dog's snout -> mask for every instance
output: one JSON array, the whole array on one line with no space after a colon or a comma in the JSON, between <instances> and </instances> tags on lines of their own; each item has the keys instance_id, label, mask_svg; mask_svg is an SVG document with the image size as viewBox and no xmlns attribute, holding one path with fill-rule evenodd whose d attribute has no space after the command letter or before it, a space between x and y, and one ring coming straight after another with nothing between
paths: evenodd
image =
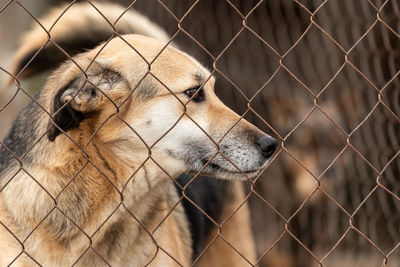
<instances>
[{"instance_id":1,"label":"dog's snout","mask_svg":"<svg viewBox=\"0 0 400 267\"><path fill-rule=\"evenodd\" d=\"M273 138L267 135L264 135L259 138L258 139L256 142L257 145L263 153L263 154L265 158L270 158L273 154L274 153L277 146L277 141Z\"/></svg>"}]
</instances>

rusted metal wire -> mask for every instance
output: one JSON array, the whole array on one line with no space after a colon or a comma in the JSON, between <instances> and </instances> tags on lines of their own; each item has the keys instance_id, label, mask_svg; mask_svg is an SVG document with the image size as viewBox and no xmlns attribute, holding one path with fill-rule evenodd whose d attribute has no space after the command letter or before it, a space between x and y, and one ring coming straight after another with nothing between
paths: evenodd
<instances>
[{"instance_id":1,"label":"rusted metal wire","mask_svg":"<svg viewBox=\"0 0 400 267\"><path fill-rule=\"evenodd\" d=\"M153 241L157 251L147 265L162 251L179 265L182 264L172 256L152 236L185 198L216 226L217 234L194 261L194 265L217 239L221 239L250 265L272 266L277 256L286 258L287 266L342 266L341 257L350 253L352 266L360 265L360 259L374 257L370 263L391 266L399 262L400 230L400 108L399 77L400 17L399 5L395 0L377 1L367 0L281 1L199 0L183 3L177 0L126 1L126 10L114 21L108 21L93 1L87 0L113 30L113 34L103 45L98 54L114 38L120 38L147 63L148 69L142 80L149 74L173 94L171 90L151 72L151 65L171 42L176 42L188 52L207 63L212 75L219 76L216 92L240 114L239 120L218 140L214 140L185 112L154 144L149 144L120 116L119 111L136 89L119 105L114 104L115 110L95 131L83 148L59 127L59 129L85 156L86 162L55 197L23 167L22 160L43 136L19 158L1 142L19 164L19 169L9 181L0 188L0 193L19 172L25 172L54 201L54 207L24 239L19 239L0 221L1 225L20 243L22 250L13 262L24 254L40 265L24 248L24 244L52 212L61 212L88 240L87 248L75 262L73 266L90 250L102 259L106 265L111 266L92 245L94 236L119 209L125 209ZM219 150L219 145L232 128L246 117L261 128L266 129L279 139L281 146L268 165L255 179L247 179L249 189L243 201L220 223L210 216L184 192L218 154L223 157L245 176L244 172ZM184 187L178 184L151 155L151 151L177 124L186 115L216 145L217 151L194 177ZM117 118L141 140L148 150L148 156L121 189L92 161L85 151L94 137L110 118ZM87 233L57 205L58 198L90 163L120 196L119 204L91 235ZM148 229L125 205L123 196L126 186L147 161L153 161L182 191L182 195L163 220L153 229ZM117 32L115 25L132 6L165 27L171 35L169 42L150 63ZM222 227L246 202L250 203L258 253L257 262L252 262L224 237ZM0 16L11 5L18 5L47 34L48 39L16 77L0 66L0 71L14 79L18 90L0 109L0 113L12 102L18 93L23 93L40 107L53 120L58 111L52 115L20 84L19 76L47 44L51 43L76 64L89 83L86 72L95 59L83 70L61 46L51 39L51 31L58 21L77 1L72 1L50 28L46 29L24 4L16 0L11 0L0 6ZM175 96L185 110L190 100L185 103Z\"/></svg>"}]
</instances>

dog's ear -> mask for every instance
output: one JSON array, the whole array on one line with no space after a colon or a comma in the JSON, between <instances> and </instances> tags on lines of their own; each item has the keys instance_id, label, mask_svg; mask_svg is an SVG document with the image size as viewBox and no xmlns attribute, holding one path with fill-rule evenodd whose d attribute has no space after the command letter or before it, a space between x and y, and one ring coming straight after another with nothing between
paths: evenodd
<instances>
[{"instance_id":1,"label":"dog's ear","mask_svg":"<svg viewBox=\"0 0 400 267\"><path fill-rule=\"evenodd\" d=\"M99 110L106 98L105 94L109 94L111 90L119 84L122 79L121 75L118 73L109 69L101 67L100 64L95 63L91 69L85 75L81 72L77 71L76 73L66 85L60 87L56 92L51 103L51 113L53 117L49 122L49 128L47 132L47 136L50 141L54 141L57 136L63 131L65 132L72 129L77 128L84 119L89 118L97 111Z\"/></svg>"}]
</instances>

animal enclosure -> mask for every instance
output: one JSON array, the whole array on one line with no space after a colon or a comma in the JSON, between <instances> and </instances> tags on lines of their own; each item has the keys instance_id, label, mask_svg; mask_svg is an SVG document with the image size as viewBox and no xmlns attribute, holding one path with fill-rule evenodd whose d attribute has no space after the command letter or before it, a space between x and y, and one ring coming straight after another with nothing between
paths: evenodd
<instances>
[{"instance_id":1,"label":"animal enclosure","mask_svg":"<svg viewBox=\"0 0 400 267\"><path fill-rule=\"evenodd\" d=\"M126 10L134 9L145 15L166 30L170 36L169 45L175 45L201 62L216 78L216 93L220 99L241 116L278 140L279 146L267 167L254 179L245 179L246 196L230 214L223 218L214 218L199 208L200 212L212 223L217 233L203 251L213 249L212 245L217 239L222 240L250 266L400 266L400 91L399 87L400 59L400 6L397 0L275 0L271 1L255 0L186 0L119 0ZM2 85L0 95L0 113L2 138L10 127L11 120L27 101L35 101L33 95L44 85L41 78L22 80L23 71L40 56L40 50L32 56L18 73L13 73L10 64L16 41L31 25L39 26L48 37L41 50L50 44L57 48L57 53L69 60L72 56L68 48L53 41L52 30L59 20L49 27L42 25L40 17L59 1L27 1L5 0L0 3L0 27L2 39L0 55L0 81ZM249 205L253 233L257 251L257 262L250 261L225 238L221 228L245 204ZM67 5L60 19L78 2L88 2L110 27L111 34L104 42L104 47L113 38L124 38L117 28L119 19L110 22L96 6L96 1L64 1ZM198 207L185 193L185 189L201 175L201 171L191 178L189 184L181 186L182 194L178 204L185 199ZM102 258L92 245L92 236L81 230L88 240L87 251L93 251ZM151 149L175 126L172 126L156 143L146 145L149 150L148 160L152 160ZM58 210L57 201L62 191L57 195L48 194L55 202L53 211ZM35 227L28 236L19 241L22 247L36 230ZM156 229L143 229L150 237ZM10 78L13 82L13 87L4 88ZM31 256L23 249L16 259L22 255ZM157 251L167 251L156 243ZM147 75L152 75L150 61ZM117 207L125 207L122 199ZM203 252L193 262L199 262ZM0 192L8 185L3 182ZM123 189L115 188L121 196ZM220 140L212 140L218 146ZM1 142L1 146L13 153ZM19 171L25 171L22 163ZM117 107L114 117L119 116ZM41 266L32 256L32 261ZM104 179L112 183L105 174ZM86 164L92 164L89 157Z\"/></svg>"}]
</instances>

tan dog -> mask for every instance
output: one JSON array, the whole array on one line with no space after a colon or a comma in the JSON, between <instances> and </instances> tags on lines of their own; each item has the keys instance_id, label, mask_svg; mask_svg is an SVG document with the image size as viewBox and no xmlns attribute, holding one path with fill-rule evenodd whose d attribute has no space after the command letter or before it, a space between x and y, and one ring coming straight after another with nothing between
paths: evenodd
<instances>
[{"instance_id":1,"label":"tan dog","mask_svg":"<svg viewBox=\"0 0 400 267\"><path fill-rule=\"evenodd\" d=\"M0 198L0 265L32 266L34 262L46 266L65 266L75 264L82 266L101 266L109 264L113 266L157 266L192 265L198 237L196 222L190 218L190 207L179 202L181 190L176 190L173 179L184 173L196 173L202 170L204 174L222 178L241 179L254 177L265 167L276 146L276 141L240 117L221 102L214 93L214 79L206 69L188 55L157 40L141 35L125 35L77 56L63 64L49 76L46 84L34 101L21 112L3 143L7 146L0 149L0 168L2 187ZM237 248L251 263L255 261L247 208L222 226L222 236L228 240L237 241ZM203 266L243 265L246 261L219 239L199 261ZM236 208L240 205L243 192L237 182L226 199L230 204L212 203L223 208L217 213L226 215L233 204ZM218 193L210 182L211 187L189 193L207 202L207 197ZM215 232L206 230L206 240L213 240Z\"/></svg>"}]
</instances>

